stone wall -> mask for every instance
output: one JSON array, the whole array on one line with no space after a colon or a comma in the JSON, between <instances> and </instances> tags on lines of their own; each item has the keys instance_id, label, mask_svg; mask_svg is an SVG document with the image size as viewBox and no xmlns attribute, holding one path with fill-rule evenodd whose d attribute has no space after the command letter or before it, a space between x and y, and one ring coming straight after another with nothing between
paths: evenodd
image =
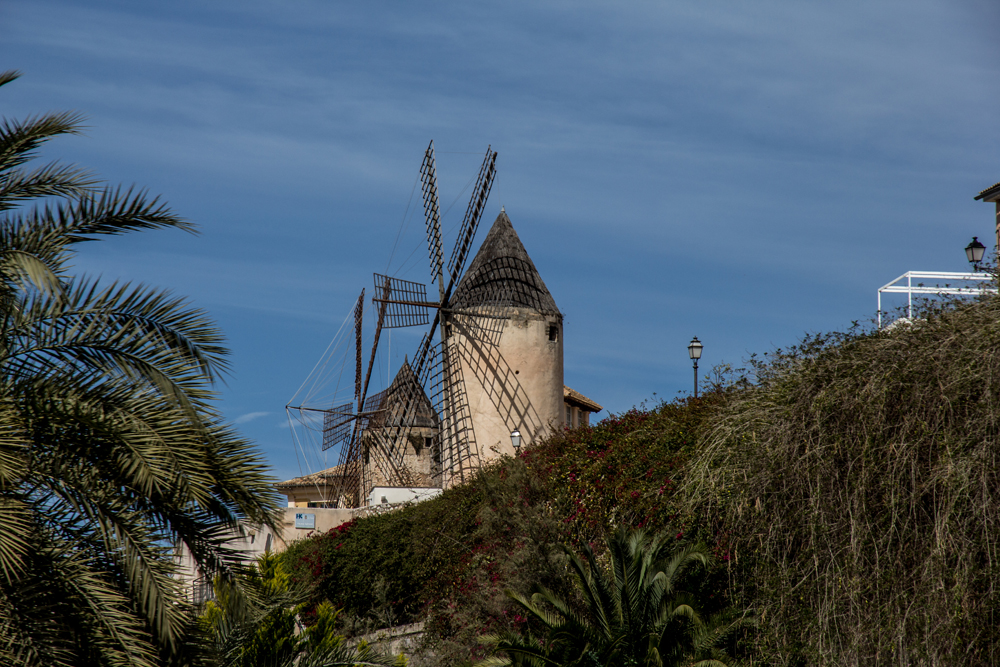
<instances>
[{"instance_id":1,"label":"stone wall","mask_svg":"<svg viewBox=\"0 0 1000 667\"><path fill-rule=\"evenodd\" d=\"M420 622L411 624L382 629L350 640L355 645L363 641L382 652L397 656L401 653L408 656L412 655L419 647L425 633L425 622Z\"/></svg>"}]
</instances>

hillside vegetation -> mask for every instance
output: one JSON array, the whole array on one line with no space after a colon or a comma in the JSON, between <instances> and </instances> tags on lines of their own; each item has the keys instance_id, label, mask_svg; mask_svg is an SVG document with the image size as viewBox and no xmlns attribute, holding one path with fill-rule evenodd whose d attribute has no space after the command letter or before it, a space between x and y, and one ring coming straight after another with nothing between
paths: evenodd
<instances>
[{"instance_id":1,"label":"hillside vegetation","mask_svg":"<svg viewBox=\"0 0 1000 667\"><path fill-rule=\"evenodd\" d=\"M566 582L566 560L559 545L599 544L617 525L644 526L654 531L669 526L679 545L693 539L691 518L684 514L677 494L701 427L720 399L716 396L705 400L663 405L651 410L634 410L591 427L561 433L521 454L517 459L507 458L481 471L472 483L448 491L437 498L391 513L359 520L296 544L286 554L286 562L297 578L315 585L316 601L327 599L342 608L348 631L362 632L370 628L427 619L430 648L436 656L430 664L462 664L483 656L478 639L485 632L522 629L527 620L504 594L505 589L527 591L536 583L571 597L576 593Z\"/></svg>"},{"instance_id":2,"label":"hillside vegetation","mask_svg":"<svg viewBox=\"0 0 1000 667\"><path fill-rule=\"evenodd\" d=\"M865 330L815 337L753 365L753 378L714 388L698 401L684 400L614 416L593 427L565 432L482 471L473 483L398 512L359 520L296 545L285 558L297 578L313 585L316 601L327 600L342 608L347 630L427 620L429 664L466 664L484 656L478 639L483 633L523 629L527 621L502 591L527 592L538 583L572 598L561 544L597 546L620 525L667 531L679 545L706 542L715 554L715 566L695 593L710 603L706 613L732 606L753 609L761 624L731 651L760 665L937 665L998 663L998 460L1000 445L1000 301L992 298L929 309L918 323L888 332Z\"/></svg>"},{"instance_id":3,"label":"hillside vegetation","mask_svg":"<svg viewBox=\"0 0 1000 667\"><path fill-rule=\"evenodd\" d=\"M914 325L889 332L816 337L772 361L755 388L733 395L706 437L686 490L717 520L736 557L746 560L741 594L755 606L764 622L758 651L775 663L836 664L997 664L1000 659L997 588L1000 505L1000 300L990 299L933 310Z\"/></svg>"}]
</instances>

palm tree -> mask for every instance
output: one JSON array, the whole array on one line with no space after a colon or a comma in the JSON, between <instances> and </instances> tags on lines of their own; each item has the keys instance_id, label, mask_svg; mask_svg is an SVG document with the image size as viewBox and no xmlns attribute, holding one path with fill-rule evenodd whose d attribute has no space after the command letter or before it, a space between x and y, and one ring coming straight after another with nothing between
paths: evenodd
<instances>
[{"instance_id":1,"label":"palm tree","mask_svg":"<svg viewBox=\"0 0 1000 667\"><path fill-rule=\"evenodd\" d=\"M56 162L29 169L39 147L54 136L80 133L80 116L58 112L16 121L0 120L0 665L151 665L183 649L191 612L175 579L174 548L183 542L204 571L230 576L241 556L226 547L226 538L244 522L275 526L278 508L264 461L249 443L227 426L213 405L212 382L227 369L222 334L203 313L163 290L72 276L67 265L77 244L105 235L164 228L194 229L157 200L132 189L101 187L89 173ZM0 87L18 78L17 72L0 73Z\"/></svg>"},{"instance_id":2,"label":"palm tree","mask_svg":"<svg viewBox=\"0 0 1000 667\"><path fill-rule=\"evenodd\" d=\"M544 631L544 636L508 632L484 637L484 642L501 655L480 662L478 667L525 666L635 667L685 665L712 667L728 664L729 658L717 645L746 620L723 615L704 621L696 610L693 596L679 590L679 583L694 566L708 566L712 560L702 546L691 546L673 552L664 533L650 538L641 530L629 532L621 530L607 541L610 564L609 572L601 569L589 544L583 548L587 564L567 548L571 567L582 593L585 611L579 611L551 591L541 589L529 598L513 592L507 593Z\"/></svg>"}]
</instances>

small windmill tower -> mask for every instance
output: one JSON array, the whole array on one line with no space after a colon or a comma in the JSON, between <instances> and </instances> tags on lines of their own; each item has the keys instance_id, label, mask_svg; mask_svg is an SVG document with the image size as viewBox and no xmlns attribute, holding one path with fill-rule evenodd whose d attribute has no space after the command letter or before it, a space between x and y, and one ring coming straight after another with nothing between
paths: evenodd
<instances>
[{"instance_id":1,"label":"small windmill tower","mask_svg":"<svg viewBox=\"0 0 1000 667\"><path fill-rule=\"evenodd\" d=\"M475 434L475 455L480 465L503 454L514 454L510 434L517 428L528 443L563 425L563 316L519 238L506 212L502 209L455 292L454 307L463 312L487 312L506 321L496 345L485 344L477 333L468 329L462 316L453 317L452 327L461 363L467 403ZM451 482L464 471L451 470Z\"/></svg>"}]
</instances>

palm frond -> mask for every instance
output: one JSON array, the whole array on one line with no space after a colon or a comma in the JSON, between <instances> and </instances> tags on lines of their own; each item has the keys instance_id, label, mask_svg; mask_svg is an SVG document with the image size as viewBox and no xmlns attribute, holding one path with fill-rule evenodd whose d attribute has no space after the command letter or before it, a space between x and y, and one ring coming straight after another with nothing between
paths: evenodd
<instances>
[{"instance_id":1,"label":"palm frond","mask_svg":"<svg viewBox=\"0 0 1000 667\"><path fill-rule=\"evenodd\" d=\"M150 198L145 190L132 187L124 188L120 187L105 188L102 192L80 199L72 207L60 208L55 216L63 232L71 242L90 241L92 236L119 235L126 232L174 227L193 233L197 228L190 222L173 213L157 196Z\"/></svg>"},{"instance_id":2,"label":"palm frond","mask_svg":"<svg viewBox=\"0 0 1000 667\"><path fill-rule=\"evenodd\" d=\"M10 250L0 253L0 273L10 285L34 288L47 295L58 292L61 287L59 276L53 268L34 255L18 250Z\"/></svg>"},{"instance_id":3,"label":"palm frond","mask_svg":"<svg viewBox=\"0 0 1000 667\"><path fill-rule=\"evenodd\" d=\"M7 70L0 73L0 87L15 80L21 76L21 73L17 70Z\"/></svg>"},{"instance_id":4,"label":"palm frond","mask_svg":"<svg viewBox=\"0 0 1000 667\"><path fill-rule=\"evenodd\" d=\"M479 640L485 645L489 646L495 651L504 653L506 656L493 656L476 663L475 667L553 667L564 664L558 659L552 656L549 648L541 643L538 639L531 636L524 636L511 632L503 632L494 634L482 635Z\"/></svg>"},{"instance_id":5,"label":"palm frond","mask_svg":"<svg viewBox=\"0 0 1000 667\"><path fill-rule=\"evenodd\" d=\"M74 112L60 112L29 117L22 121L0 120L0 174L15 168L37 157L37 149L47 141L59 135L82 133L82 115Z\"/></svg>"},{"instance_id":6,"label":"palm frond","mask_svg":"<svg viewBox=\"0 0 1000 667\"><path fill-rule=\"evenodd\" d=\"M677 583L692 566L709 564L711 560L707 551L699 544L672 551L665 534L649 536L640 530L620 530L606 540L610 563L607 569L600 566L589 545L584 545L582 559L565 546L571 571L583 597L585 613L577 613L570 604L542 587L529 598L509 590L506 595L527 612L535 627L544 629L544 641L531 635L530 631L490 635L482 639L498 654L476 665L607 665L630 664L658 667L689 664L697 659L708 665L729 659L719 645L729 637L737 626L716 616L707 626L698 614L693 596L677 591Z\"/></svg>"},{"instance_id":7,"label":"palm frond","mask_svg":"<svg viewBox=\"0 0 1000 667\"><path fill-rule=\"evenodd\" d=\"M75 166L53 162L31 171L26 171L19 169L10 169L0 172L0 211L12 209L29 200L47 197L76 198L88 195L99 182L90 172Z\"/></svg>"}]
</instances>

